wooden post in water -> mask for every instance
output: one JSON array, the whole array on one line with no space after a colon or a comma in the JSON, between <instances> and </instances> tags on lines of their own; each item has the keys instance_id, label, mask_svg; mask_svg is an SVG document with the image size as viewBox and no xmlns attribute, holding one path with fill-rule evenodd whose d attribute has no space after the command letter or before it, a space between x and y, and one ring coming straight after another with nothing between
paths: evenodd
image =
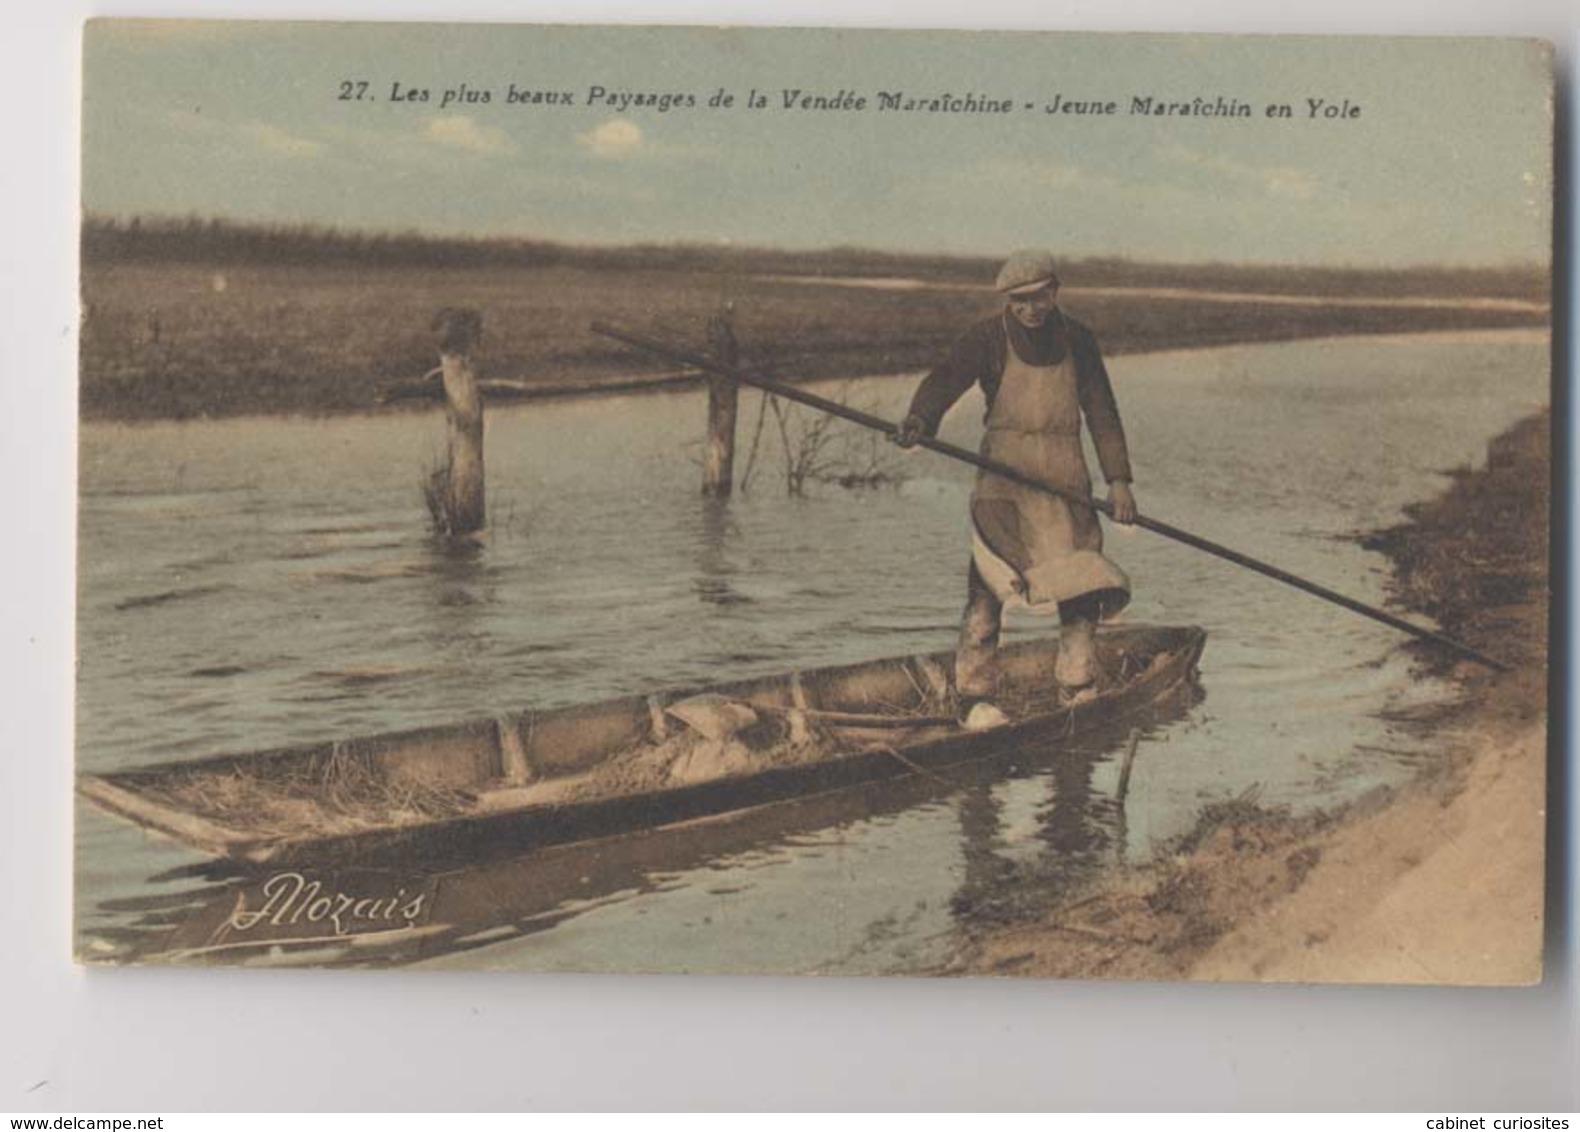
<instances>
[{"instance_id":1,"label":"wooden post in water","mask_svg":"<svg viewBox=\"0 0 1580 1132\"><path fill-rule=\"evenodd\" d=\"M712 497L727 497L732 494L734 453L739 391L738 383L727 376L711 372L707 374L708 390L708 426L703 457L703 494ZM708 323L708 336L711 352L722 365L732 368L738 364L739 350L733 327L733 303L727 302Z\"/></svg>"},{"instance_id":2,"label":"wooden post in water","mask_svg":"<svg viewBox=\"0 0 1580 1132\"><path fill-rule=\"evenodd\" d=\"M441 373L447 411L448 450L443 489L446 516L451 537L467 536L483 529L485 522L485 496L483 446L484 424L482 398L470 358L482 335L482 316L474 309L446 308L438 312L432 324L441 358Z\"/></svg>"},{"instance_id":3,"label":"wooden post in water","mask_svg":"<svg viewBox=\"0 0 1580 1132\"><path fill-rule=\"evenodd\" d=\"M1131 731L1126 752L1124 756L1116 795L1118 803L1122 810L1128 791L1132 768L1137 751L1142 732L1138 727Z\"/></svg>"}]
</instances>

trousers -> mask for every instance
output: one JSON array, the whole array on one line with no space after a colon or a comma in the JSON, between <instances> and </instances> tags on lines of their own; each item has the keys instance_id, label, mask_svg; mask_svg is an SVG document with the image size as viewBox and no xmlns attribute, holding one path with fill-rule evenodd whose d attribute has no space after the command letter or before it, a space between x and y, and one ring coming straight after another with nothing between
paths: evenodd
<instances>
[{"instance_id":1,"label":"trousers","mask_svg":"<svg viewBox=\"0 0 1580 1132\"><path fill-rule=\"evenodd\" d=\"M969 568L967 601L962 621L955 662L956 693L967 699L990 699L997 693L997 650L1002 630L1003 604L981 575L973 559ZM1097 673L1095 631L1104 610L1101 594L1087 594L1058 604L1062 635L1054 679L1064 688L1075 689L1094 683Z\"/></svg>"}]
</instances>

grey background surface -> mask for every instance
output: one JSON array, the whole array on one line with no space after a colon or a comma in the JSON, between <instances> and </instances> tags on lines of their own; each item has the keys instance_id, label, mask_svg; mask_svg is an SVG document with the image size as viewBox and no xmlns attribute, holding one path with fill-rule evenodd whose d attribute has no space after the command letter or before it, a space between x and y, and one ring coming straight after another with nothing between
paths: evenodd
<instances>
[{"instance_id":1,"label":"grey background surface","mask_svg":"<svg viewBox=\"0 0 1580 1132\"><path fill-rule=\"evenodd\" d=\"M0 1112L249 1109L795 1108L799 1107L1531 1110L1580 1108L1572 896L1550 926L1548 983L1530 991L1074 984L1032 982L591 977L74 969L69 960L75 260L78 23L88 15L453 19L1026 28L1107 30L1528 35L1558 42L1562 100L1572 99L1580 10L1569 0L1490 5L1481 0L1444 0L1430 9L1402 0L1302 0L1275 8L1250 0L1079 2L913 2L902 16L878 0L799 0L768 6L698 0L623 0L582 12L570 3L335 0L325 3L70 3L9 16L0 55L6 160L0 351L0 459L10 507L0 554L6 589L0 609L0 941ZM1572 870L1561 868L1557 883L1572 891Z\"/></svg>"}]
</instances>

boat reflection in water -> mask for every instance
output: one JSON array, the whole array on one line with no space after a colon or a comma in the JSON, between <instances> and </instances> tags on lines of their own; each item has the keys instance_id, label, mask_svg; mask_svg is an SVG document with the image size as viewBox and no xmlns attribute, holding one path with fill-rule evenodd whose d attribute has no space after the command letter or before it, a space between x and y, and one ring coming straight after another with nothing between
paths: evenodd
<instances>
[{"instance_id":1,"label":"boat reflection in water","mask_svg":"<svg viewBox=\"0 0 1580 1132\"><path fill-rule=\"evenodd\" d=\"M902 824L908 814L934 822L944 815L957 826L958 854L897 899L936 909L940 935L961 924L1004 918L1025 904L1030 891L1054 900L1088 883L1122 852L1124 809L1110 785L1133 729L1140 731L1140 757L1204 695L1192 682L1118 724L1098 725L1080 736L1042 735L978 760L647 830L431 871L416 866L333 870L212 861L150 879L154 882L202 878L210 883L177 896L140 898L117 909L137 916L114 934L120 960L203 964L382 966L468 957L455 966L532 966L531 962L489 964L489 948L503 952L605 908L648 901L638 931L663 921L666 896L703 889L717 900L762 883L763 869L859 841L864 829ZM823 910L842 899L840 891L805 892L809 905ZM838 969L829 955L796 970ZM675 956L653 956L654 969L676 970ZM579 969L573 958L554 969ZM593 958L586 969L607 969Z\"/></svg>"}]
</instances>

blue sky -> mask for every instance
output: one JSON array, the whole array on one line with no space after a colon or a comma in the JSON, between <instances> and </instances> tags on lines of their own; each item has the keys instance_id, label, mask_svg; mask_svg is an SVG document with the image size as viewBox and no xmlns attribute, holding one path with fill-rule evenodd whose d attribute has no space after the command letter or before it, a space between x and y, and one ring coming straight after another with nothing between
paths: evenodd
<instances>
[{"instance_id":1,"label":"blue sky","mask_svg":"<svg viewBox=\"0 0 1580 1132\"><path fill-rule=\"evenodd\" d=\"M852 244L889 250L996 255L1017 245L1048 244L1061 254L1239 262L1504 264L1545 260L1551 224L1549 58L1542 44L1513 40L1369 39L537 27L487 25L99 22L85 34L83 205L92 212L180 214L602 243L683 241L805 247ZM783 91L978 95L1015 101L1011 115L785 111L779 104ZM1176 101L1198 96L1249 103L1250 120L1130 115L1132 97ZM665 110L586 104L594 84L616 92L689 92L704 106ZM1048 115L1040 109L1054 97L1120 104L1115 116ZM574 106L505 105L508 86L571 92ZM1309 98L1360 106L1356 118L1309 118ZM440 106L445 91L465 85L492 100ZM430 92L429 102L391 102L395 83ZM363 80L370 98L341 101L341 82ZM723 87L737 99L730 109L707 109L706 98ZM1291 104L1293 120L1266 119L1269 103ZM754 87L771 100L761 111L743 105Z\"/></svg>"}]
</instances>

